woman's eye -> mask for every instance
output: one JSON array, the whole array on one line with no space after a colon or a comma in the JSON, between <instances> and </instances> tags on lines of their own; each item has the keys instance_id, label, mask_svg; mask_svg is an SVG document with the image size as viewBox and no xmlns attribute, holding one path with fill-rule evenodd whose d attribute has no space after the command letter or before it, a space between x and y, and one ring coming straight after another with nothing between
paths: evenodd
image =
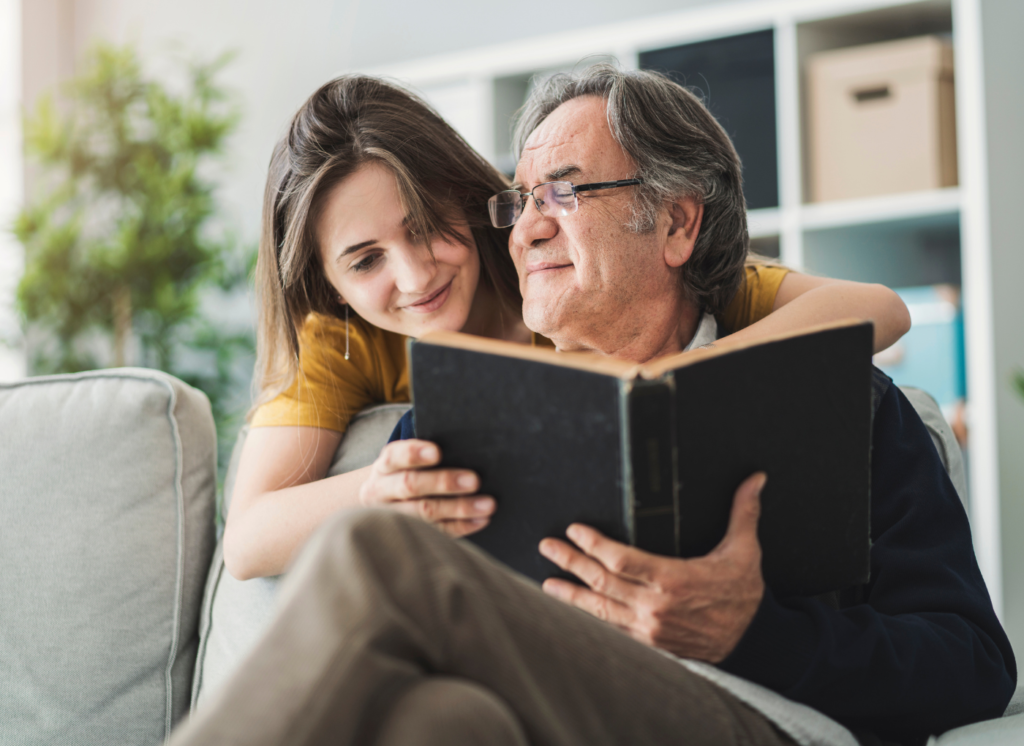
<instances>
[{"instance_id":1,"label":"woman's eye","mask_svg":"<svg viewBox=\"0 0 1024 746\"><path fill-rule=\"evenodd\" d=\"M359 261L352 265L351 269L357 272L365 272L373 268L376 264L379 258L379 254L370 254L365 256Z\"/></svg>"}]
</instances>

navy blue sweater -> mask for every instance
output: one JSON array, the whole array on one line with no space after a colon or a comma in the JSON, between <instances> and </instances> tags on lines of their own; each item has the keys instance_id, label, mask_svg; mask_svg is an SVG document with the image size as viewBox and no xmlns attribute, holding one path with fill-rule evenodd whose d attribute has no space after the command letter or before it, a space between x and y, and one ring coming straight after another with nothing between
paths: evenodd
<instances>
[{"instance_id":1,"label":"navy blue sweater","mask_svg":"<svg viewBox=\"0 0 1024 746\"><path fill-rule=\"evenodd\" d=\"M767 588L757 613L739 645L719 667L819 710L858 733L871 733L886 741L913 744L957 726L1001 715L1016 688L1016 664L1010 644L995 614L975 557L967 516L923 423L899 389L877 372L876 393L879 397L873 425L871 503L871 578L867 586L842 593L829 603L819 598L779 597ZM396 427L391 439L414 437L411 412Z\"/></svg>"}]
</instances>

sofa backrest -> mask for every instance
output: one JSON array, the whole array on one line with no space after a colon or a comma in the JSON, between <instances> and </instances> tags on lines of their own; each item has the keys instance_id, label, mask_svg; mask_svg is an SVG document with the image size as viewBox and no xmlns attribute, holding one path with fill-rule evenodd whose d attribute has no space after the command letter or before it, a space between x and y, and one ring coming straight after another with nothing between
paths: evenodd
<instances>
[{"instance_id":1,"label":"sofa backrest","mask_svg":"<svg viewBox=\"0 0 1024 746\"><path fill-rule=\"evenodd\" d=\"M203 706L255 644L272 619L280 576L238 581L226 571L223 561L223 542L219 541L210 569L201 617L201 640L193 688L193 706ZM353 418L335 453L328 475L332 476L368 466L376 459L398 421L409 408L410 404L382 404L367 408ZM242 449L248 430L244 427L237 439L225 481L224 515L228 509Z\"/></svg>"},{"instance_id":2,"label":"sofa backrest","mask_svg":"<svg viewBox=\"0 0 1024 746\"><path fill-rule=\"evenodd\" d=\"M967 507L969 503L965 469L961 450L952 430L935 399L928 393L921 389L902 385L900 389L911 403L927 429L940 458L963 504Z\"/></svg>"},{"instance_id":3,"label":"sofa backrest","mask_svg":"<svg viewBox=\"0 0 1024 746\"><path fill-rule=\"evenodd\" d=\"M0 683L0 744L160 744L188 710L202 591L214 544L213 521L216 487L216 436L209 403L204 394L163 373L142 369L119 369L32 379L0 385Z\"/></svg>"}]
</instances>

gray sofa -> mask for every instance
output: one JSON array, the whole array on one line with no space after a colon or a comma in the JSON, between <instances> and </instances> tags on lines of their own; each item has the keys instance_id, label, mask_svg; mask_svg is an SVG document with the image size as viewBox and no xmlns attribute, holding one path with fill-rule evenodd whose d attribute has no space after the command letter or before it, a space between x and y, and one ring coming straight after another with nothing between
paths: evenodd
<instances>
[{"instance_id":1,"label":"gray sofa","mask_svg":"<svg viewBox=\"0 0 1024 746\"><path fill-rule=\"evenodd\" d=\"M121 369L0 383L0 744L159 744L196 701L200 704L225 679L240 656L254 643L272 613L275 578L239 583L224 571L214 530L217 443L206 396L172 377L147 369ZM361 414L341 444L332 472L338 473L370 463L405 407L390 404ZM1024 743L1024 718L1017 696L1004 718L951 731L936 740L939 745ZM926 396L916 401L958 486L963 486L959 454L933 402Z\"/></svg>"}]
</instances>

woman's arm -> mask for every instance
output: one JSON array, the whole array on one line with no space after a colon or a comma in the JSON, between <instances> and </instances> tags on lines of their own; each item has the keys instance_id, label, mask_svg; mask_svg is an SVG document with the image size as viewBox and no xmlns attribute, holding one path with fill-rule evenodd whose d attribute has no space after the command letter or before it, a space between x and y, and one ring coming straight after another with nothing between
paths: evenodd
<instances>
[{"instance_id":1,"label":"woman's arm","mask_svg":"<svg viewBox=\"0 0 1024 746\"><path fill-rule=\"evenodd\" d=\"M878 352L892 345L910 329L910 315L904 303L894 291L882 285L844 281L789 272L783 280L776 295L772 313L760 320L724 338L733 341L750 341L843 319L858 318L874 322L874 351Z\"/></svg>"},{"instance_id":2,"label":"woman's arm","mask_svg":"<svg viewBox=\"0 0 1024 746\"><path fill-rule=\"evenodd\" d=\"M440 461L439 448L423 441L409 440L388 444L372 466L324 479L343 434L318 427L254 427L246 436L224 534L224 562L230 574L241 580L283 573L292 557L319 525L339 510L376 505L401 510L433 522L452 535L461 536L481 529L494 509L493 499L474 494L480 483L475 474L465 470L429 469Z\"/></svg>"}]
</instances>

